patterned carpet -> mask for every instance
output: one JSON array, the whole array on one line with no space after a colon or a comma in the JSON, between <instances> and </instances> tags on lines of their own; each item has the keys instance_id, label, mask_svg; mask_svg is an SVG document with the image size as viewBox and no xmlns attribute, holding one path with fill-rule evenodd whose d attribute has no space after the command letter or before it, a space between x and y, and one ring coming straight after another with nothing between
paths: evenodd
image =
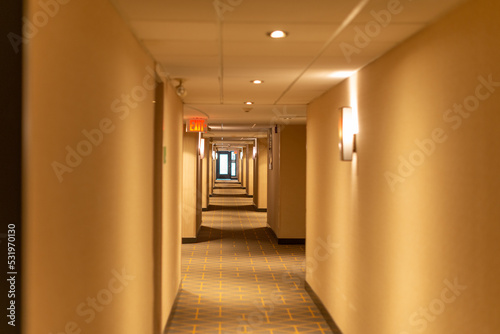
<instances>
[{"instance_id":1,"label":"patterned carpet","mask_svg":"<svg viewBox=\"0 0 500 334\"><path fill-rule=\"evenodd\" d=\"M244 195L246 195L246 189L242 188L240 183L236 181L217 181L214 186L213 193L215 195L231 196L240 197Z\"/></svg>"},{"instance_id":2,"label":"patterned carpet","mask_svg":"<svg viewBox=\"0 0 500 334\"><path fill-rule=\"evenodd\" d=\"M341 333L331 331L326 322L304 288L304 245L278 245L267 227L266 214L253 211L252 198L244 198L223 196L210 198L211 210L203 213L203 224L200 233L200 243L182 245L182 289L167 333L235 334L244 333L263 333L270 334L293 333Z\"/></svg>"}]
</instances>

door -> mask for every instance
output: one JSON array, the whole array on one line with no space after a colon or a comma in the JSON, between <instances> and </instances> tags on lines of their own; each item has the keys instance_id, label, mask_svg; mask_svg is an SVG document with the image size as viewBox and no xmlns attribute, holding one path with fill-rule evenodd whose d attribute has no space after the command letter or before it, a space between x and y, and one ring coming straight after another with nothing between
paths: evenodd
<instances>
[{"instance_id":1,"label":"door","mask_svg":"<svg viewBox=\"0 0 500 334\"><path fill-rule=\"evenodd\" d=\"M218 153L218 157L216 165L216 178L219 179L231 179L231 158L230 153L232 152L223 151L219 151Z\"/></svg>"},{"instance_id":2,"label":"door","mask_svg":"<svg viewBox=\"0 0 500 334\"><path fill-rule=\"evenodd\" d=\"M238 179L238 171L237 166L238 168L237 162L238 154L232 151L230 152L231 158L231 179Z\"/></svg>"}]
</instances>

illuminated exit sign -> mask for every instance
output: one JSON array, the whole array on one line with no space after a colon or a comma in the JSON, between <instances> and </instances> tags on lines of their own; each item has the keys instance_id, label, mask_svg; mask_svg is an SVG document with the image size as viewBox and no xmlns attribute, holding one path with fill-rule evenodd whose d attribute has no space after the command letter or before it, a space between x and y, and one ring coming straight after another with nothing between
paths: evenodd
<instances>
[{"instance_id":1,"label":"illuminated exit sign","mask_svg":"<svg viewBox=\"0 0 500 334\"><path fill-rule=\"evenodd\" d=\"M186 128L186 132L197 132L206 133L207 131L207 124L205 119L189 119Z\"/></svg>"}]
</instances>

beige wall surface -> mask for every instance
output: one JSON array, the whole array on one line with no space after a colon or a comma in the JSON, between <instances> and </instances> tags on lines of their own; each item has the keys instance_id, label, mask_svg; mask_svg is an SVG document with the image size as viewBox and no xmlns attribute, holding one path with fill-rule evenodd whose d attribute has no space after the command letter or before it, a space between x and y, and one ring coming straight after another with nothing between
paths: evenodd
<instances>
[{"instance_id":1,"label":"beige wall surface","mask_svg":"<svg viewBox=\"0 0 500 334\"><path fill-rule=\"evenodd\" d=\"M183 170L183 135L184 131L183 122L183 105L176 93L174 88L169 84L165 84L164 105L164 134L163 138L166 155L164 158L163 187L163 236L162 247L163 251L162 258L162 299L163 303L161 312L162 316L162 328L164 328L176 297L181 279L181 240L182 236L181 229L182 224Z\"/></svg>"},{"instance_id":2,"label":"beige wall surface","mask_svg":"<svg viewBox=\"0 0 500 334\"><path fill-rule=\"evenodd\" d=\"M248 195L253 196L254 196L254 176L255 160L253 157L253 151L254 145L249 145L249 150L248 169Z\"/></svg>"},{"instance_id":3,"label":"beige wall surface","mask_svg":"<svg viewBox=\"0 0 500 334\"><path fill-rule=\"evenodd\" d=\"M208 166L211 153L209 150L210 145L207 139L205 139L205 154L204 158L201 163L202 165L202 169L201 174L202 180L201 184L202 190L202 208L208 208L208 182L209 184L208 175Z\"/></svg>"},{"instance_id":4,"label":"beige wall surface","mask_svg":"<svg viewBox=\"0 0 500 334\"><path fill-rule=\"evenodd\" d=\"M253 198L254 204L256 208L258 207L259 189L259 170L258 165L259 157L258 144L254 146L256 146L256 156L253 160L253 177L254 175L253 184Z\"/></svg>"},{"instance_id":5,"label":"beige wall surface","mask_svg":"<svg viewBox=\"0 0 500 334\"><path fill-rule=\"evenodd\" d=\"M305 238L306 230L305 224L306 220L305 214L306 210L306 125L285 125L280 130L279 153L279 159L275 158L275 161L279 160L279 185L280 192L279 201L279 209L280 213L278 235L279 238Z\"/></svg>"},{"instance_id":6,"label":"beige wall surface","mask_svg":"<svg viewBox=\"0 0 500 334\"><path fill-rule=\"evenodd\" d=\"M273 147L272 151L273 159L273 169L268 171L268 223L278 238L297 239L301 239L305 238L305 226L306 186L306 125L281 125L278 129L278 134L273 129Z\"/></svg>"},{"instance_id":7,"label":"beige wall surface","mask_svg":"<svg viewBox=\"0 0 500 334\"><path fill-rule=\"evenodd\" d=\"M359 72L357 76L340 84L312 103L308 109L307 132L307 280L341 328L347 334L479 333L492 334L500 331L500 289L498 283L500 272L499 242L500 234L499 178L500 118L500 1L478 0L468 2ZM338 123L340 107L351 104L351 96L357 88L359 108L358 152L353 162L341 162L339 158L338 135L329 125Z\"/></svg>"},{"instance_id":8,"label":"beige wall surface","mask_svg":"<svg viewBox=\"0 0 500 334\"><path fill-rule=\"evenodd\" d=\"M197 234L199 210L201 209L201 187L200 189L201 183L199 179L199 165L198 142L199 142L198 133L190 133L184 132L183 147L183 203L182 226L182 238L195 238Z\"/></svg>"},{"instance_id":9,"label":"beige wall surface","mask_svg":"<svg viewBox=\"0 0 500 334\"><path fill-rule=\"evenodd\" d=\"M122 334L153 333L154 298L153 265L153 169L155 64L134 38L126 25L107 0L71 1L60 6L58 13L31 38L25 49L25 195L25 223L26 241L24 269L24 334L69 332ZM164 215L169 221L163 242L171 244L171 249L164 249L165 279L163 286L164 312L169 312L180 281L178 241L179 211L174 209ZM164 103L172 114L183 112L171 93ZM42 10L38 1L29 0L25 16L30 17ZM181 170L178 165L164 171L164 182L170 182L174 173L179 179ZM168 154L173 161L179 161L178 140ZM168 200L179 194L180 187L171 182L176 195L167 191L163 199ZM100 311L96 312L89 303L94 297ZM173 130L169 123L165 131Z\"/></svg>"},{"instance_id":10,"label":"beige wall surface","mask_svg":"<svg viewBox=\"0 0 500 334\"><path fill-rule=\"evenodd\" d=\"M214 176L213 178L215 160L213 160L212 153L213 145L211 144L209 144L208 159L209 159L208 164L208 184L209 188L208 191L208 195L209 195L213 194L214 178ZM208 199L208 205L209 203L209 197Z\"/></svg>"},{"instance_id":11,"label":"beige wall surface","mask_svg":"<svg viewBox=\"0 0 500 334\"><path fill-rule=\"evenodd\" d=\"M272 169L267 169L267 222L276 235L279 237L280 231L281 216L280 205L281 203L280 198L281 194L280 189L280 138L281 132L275 133L274 128L273 128L271 133L272 137L272 148L269 152L269 156L272 156Z\"/></svg>"},{"instance_id":12,"label":"beige wall surface","mask_svg":"<svg viewBox=\"0 0 500 334\"><path fill-rule=\"evenodd\" d=\"M268 147L267 138L259 138L257 141L258 148L257 151L257 159L254 160L254 194L253 192L254 200L254 204L257 209L267 209L267 181L268 159Z\"/></svg>"},{"instance_id":13,"label":"beige wall surface","mask_svg":"<svg viewBox=\"0 0 500 334\"><path fill-rule=\"evenodd\" d=\"M247 188L247 164L246 162L248 158L248 154L247 153L248 149L247 148L243 148L242 150L243 154L243 159L240 160L241 169L240 167L241 173L242 186L246 188Z\"/></svg>"}]
</instances>

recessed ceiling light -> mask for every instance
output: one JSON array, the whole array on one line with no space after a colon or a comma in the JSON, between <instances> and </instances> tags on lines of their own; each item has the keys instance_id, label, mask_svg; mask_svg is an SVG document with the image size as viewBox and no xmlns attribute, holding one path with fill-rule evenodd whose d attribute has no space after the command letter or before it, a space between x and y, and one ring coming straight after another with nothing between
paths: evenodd
<instances>
[{"instance_id":1,"label":"recessed ceiling light","mask_svg":"<svg viewBox=\"0 0 500 334\"><path fill-rule=\"evenodd\" d=\"M253 102L249 101L245 102L246 105L253 105Z\"/></svg>"},{"instance_id":2,"label":"recessed ceiling light","mask_svg":"<svg viewBox=\"0 0 500 334\"><path fill-rule=\"evenodd\" d=\"M337 71L330 74L330 77L335 78L346 78L351 77L354 73L355 75L356 71Z\"/></svg>"},{"instance_id":3,"label":"recessed ceiling light","mask_svg":"<svg viewBox=\"0 0 500 334\"><path fill-rule=\"evenodd\" d=\"M284 31L280 30L276 30L269 33L268 34L269 37L276 39L284 38L287 37L288 33Z\"/></svg>"},{"instance_id":4,"label":"recessed ceiling light","mask_svg":"<svg viewBox=\"0 0 500 334\"><path fill-rule=\"evenodd\" d=\"M258 85L263 83L263 81L261 80L252 80L251 82L254 84Z\"/></svg>"}]
</instances>

